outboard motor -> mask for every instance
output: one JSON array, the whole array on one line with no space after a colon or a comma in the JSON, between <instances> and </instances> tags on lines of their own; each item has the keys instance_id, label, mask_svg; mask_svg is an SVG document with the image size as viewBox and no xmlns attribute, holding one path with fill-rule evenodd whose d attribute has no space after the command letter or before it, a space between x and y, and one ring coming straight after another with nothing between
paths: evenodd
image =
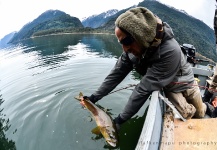
<instances>
[{"instance_id":1,"label":"outboard motor","mask_svg":"<svg viewBox=\"0 0 217 150\"><path fill-rule=\"evenodd\" d=\"M194 68L196 64L203 62L209 62L209 61L204 59L200 59L196 58L196 49L193 45L189 44L184 44L180 46L183 52L187 57L187 61L193 65Z\"/></svg>"},{"instance_id":2,"label":"outboard motor","mask_svg":"<svg viewBox=\"0 0 217 150\"><path fill-rule=\"evenodd\" d=\"M193 45L189 44L184 44L180 46L182 47L181 48L183 52L187 57L187 61L190 63L191 63L195 65L195 61L196 49Z\"/></svg>"}]
</instances>

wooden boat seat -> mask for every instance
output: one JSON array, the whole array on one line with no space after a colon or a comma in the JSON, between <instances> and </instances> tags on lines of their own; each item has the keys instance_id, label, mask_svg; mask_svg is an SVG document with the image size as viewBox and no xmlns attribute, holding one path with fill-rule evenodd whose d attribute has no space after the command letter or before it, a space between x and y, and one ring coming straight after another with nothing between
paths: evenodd
<instances>
[{"instance_id":1,"label":"wooden boat seat","mask_svg":"<svg viewBox=\"0 0 217 150\"><path fill-rule=\"evenodd\" d=\"M174 142L175 140L174 146L174 150L217 150L217 120L216 118L212 118L206 119L208 118L202 119L191 119L184 122L179 119L175 118L174 121Z\"/></svg>"},{"instance_id":2,"label":"wooden boat seat","mask_svg":"<svg viewBox=\"0 0 217 150\"><path fill-rule=\"evenodd\" d=\"M178 116L174 117L173 113L168 111L168 112L164 114L164 123L162 133L162 137L160 146L160 150L217 150L217 119L215 118L210 118L210 117L206 115L203 119L194 119L186 120L185 122L181 120Z\"/></svg>"}]
</instances>

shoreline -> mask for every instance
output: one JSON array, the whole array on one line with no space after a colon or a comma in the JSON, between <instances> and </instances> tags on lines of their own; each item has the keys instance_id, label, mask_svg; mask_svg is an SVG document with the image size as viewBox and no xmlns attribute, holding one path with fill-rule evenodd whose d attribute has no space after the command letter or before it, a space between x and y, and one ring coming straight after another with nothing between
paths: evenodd
<instances>
[{"instance_id":1,"label":"shoreline","mask_svg":"<svg viewBox=\"0 0 217 150\"><path fill-rule=\"evenodd\" d=\"M46 36L52 36L52 35L66 35L66 34L107 34L107 35L116 35L114 33L103 33L103 32L99 32L99 33L83 33L83 32L72 32L72 33L53 33L54 34L40 35L40 36L31 36L29 39L38 38L38 37L46 37ZM27 38L28 39L28 38ZM26 39L25 40L26 40Z\"/></svg>"}]
</instances>

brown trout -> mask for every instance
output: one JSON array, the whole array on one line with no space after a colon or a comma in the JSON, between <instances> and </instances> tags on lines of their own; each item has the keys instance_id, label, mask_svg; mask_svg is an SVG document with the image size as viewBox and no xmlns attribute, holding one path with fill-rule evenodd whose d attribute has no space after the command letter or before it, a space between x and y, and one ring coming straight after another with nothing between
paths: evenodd
<instances>
[{"instance_id":1,"label":"brown trout","mask_svg":"<svg viewBox=\"0 0 217 150\"><path fill-rule=\"evenodd\" d=\"M81 104L89 110L95 120L97 127L93 130L91 131L95 133L100 132L103 136L107 142L107 143L113 147L116 147L118 142L118 139L116 127L111 117L101 109L94 104L88 99L84 99L83 96L84 95L80 92L79 96L75 97L76 99L80 101Z\"/></svg>"}]
</instances>

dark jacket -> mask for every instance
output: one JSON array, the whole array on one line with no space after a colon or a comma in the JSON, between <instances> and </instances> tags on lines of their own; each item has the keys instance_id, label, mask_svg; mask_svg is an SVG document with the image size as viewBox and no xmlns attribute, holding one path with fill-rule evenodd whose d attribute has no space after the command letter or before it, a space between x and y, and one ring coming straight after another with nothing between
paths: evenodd
<instances>
[{"instance_id":1,"label":"dark jacket","mask_svg":"<svg viewBox=\"0 0 217 150\"><path fill-rule=\"evenodd\" d=\"M180 92L185 90L189 88L189 87L183 84L174 84L171 82L183 82L192 83L194 80L193 72L187 60L181 50L180 46L177 42L173 37L173 33L171 29L168 24L164 23L164 35L161 44L157 48L149 50L144 54L143 58L139 60L135 56L130 53L123 52L116 64L99 88L94 94L95 99L99 100L113 90L128 74L128 73L134 69L143 76L139 84L136 86L131 95L128 102L120 116L123 120L127 120L131 118L135 114L136 114L143 104L153 91L163 89L169 91L176 92Z\"/></svg>"},{"instance_id":2,"label":"dark jacket","mask_svg":"<svg viewBox=\"0 0 217 150\"><path fill-rule=\"evenodd\" d=\"M214 22L214 29L216 40L216 45L217 43L217 9L215 9Z\"/></svg>"}]
</instances>

